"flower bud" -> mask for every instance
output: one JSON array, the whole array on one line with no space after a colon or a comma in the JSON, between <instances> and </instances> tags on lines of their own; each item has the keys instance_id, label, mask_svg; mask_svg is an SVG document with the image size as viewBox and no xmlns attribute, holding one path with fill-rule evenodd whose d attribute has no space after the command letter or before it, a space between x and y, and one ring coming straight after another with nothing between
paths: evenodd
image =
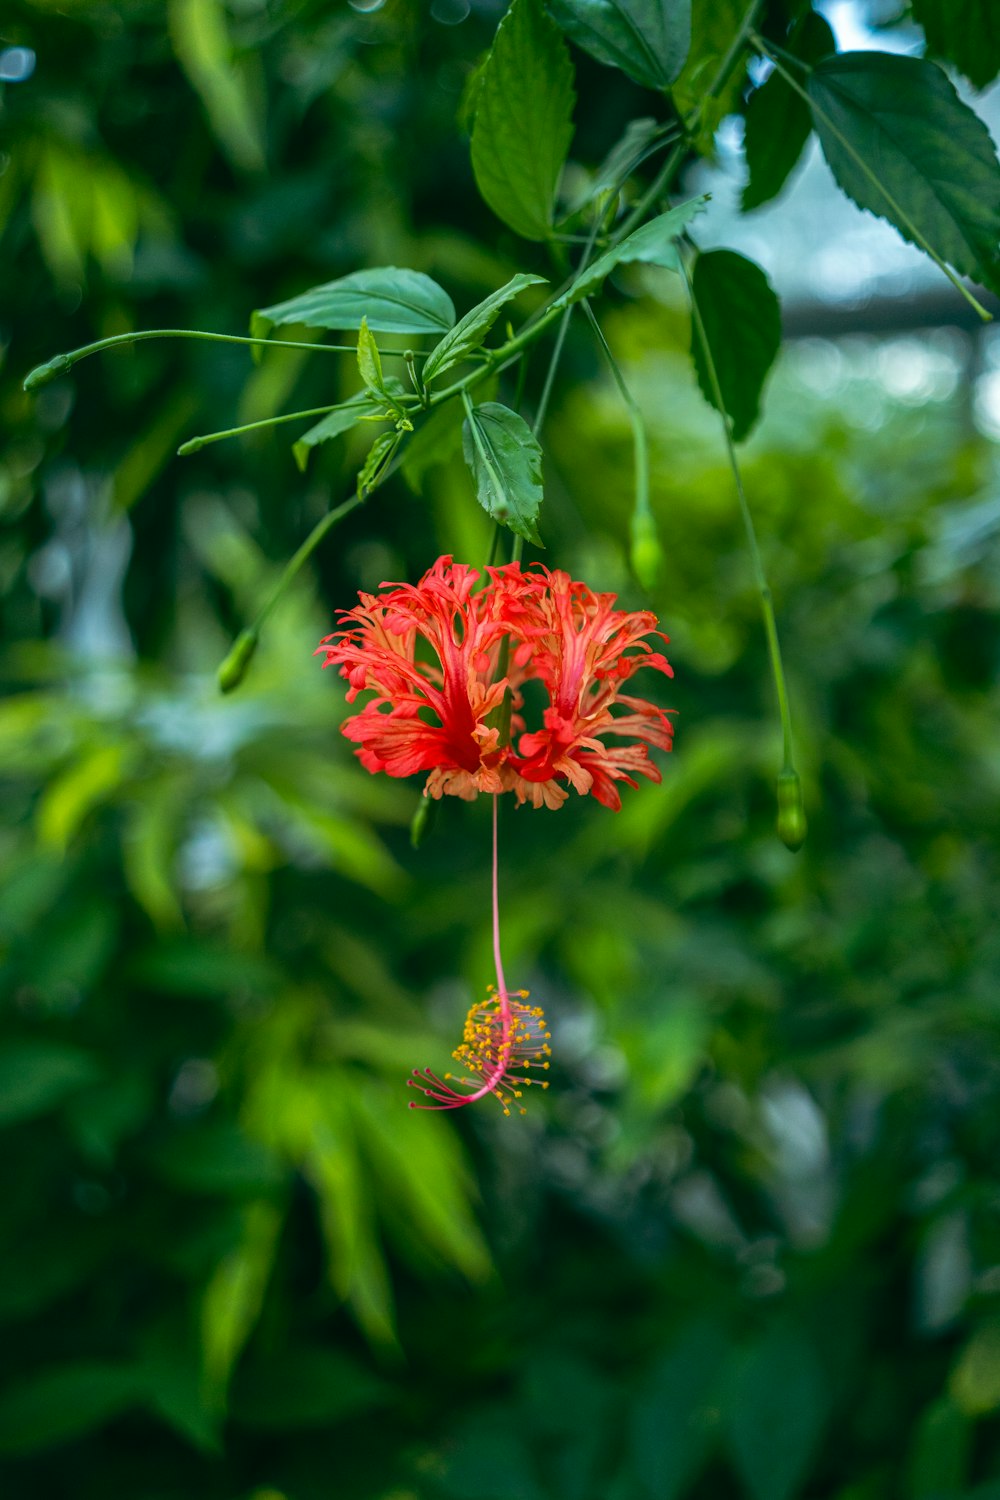
<instances>
[{"instance_id":1,"label":"flower bud","mask_svg":"<svg viewBox=\"0 0 1000 1500\"><path fill-rule=\"evenodd\" d=\"M410 832L410 839L411 845L415 850L420 848L424 841L431 831L436 820L439 805L437 799L429 796L422 796L411 821Z\"/></svg>"},{"instance_id":2,"label":"flower bud","mask_svg":"<svg viewBox=\"0 0 1000 1500\"><path fill-rule=\"evenodd\" d=\"M791 852L797 852L805 842L808 826L804 810L800 779L796 771L782 771L777 780L778 815L776 825L779 838Z\"/></svg>"},{"instance_id":3,"label":"flower bud","mask_svg":"<svg viewBox=\"0 0 1000 1500\"><path fill-rule=\"evenodd\" d=\"M240 633L227 656L218 668L217 679L220 690L223 694L231 693L240 685L245 676L258 644L258 636L256 630L246 629Z\"/></svg>"},{"instance_id":4,"label":"flower bud","mask_svg":"<svg viewBox=\"0 0 1000 1500\"><path fill-rule=\"evenodd\" d=\"M648 511L637 512L633 514L630 531L631 535L630 561L633 573L645 589L652 590L659 581L663 560L663 555L654 519Z\"/></svg>"},{"instance_id":5,"label":"flower bud","mask_svg":"<svg viewBox=\"0 0 1000 1500\"><path fill-rule=\"evenodd\" d=\"M70 370L73 362L67 354L60 354L29 372L23 382L23 388L25 392L32 392L44 386L60 375Z\"/></svg>"}]
</instances>

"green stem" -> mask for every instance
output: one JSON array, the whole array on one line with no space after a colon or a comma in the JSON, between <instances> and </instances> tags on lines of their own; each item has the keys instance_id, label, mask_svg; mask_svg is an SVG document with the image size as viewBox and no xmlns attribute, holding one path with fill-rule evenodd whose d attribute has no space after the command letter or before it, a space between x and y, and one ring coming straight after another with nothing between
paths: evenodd
<instances>
[{"instance_id":1,"label":"green stem","mask_svg":"<svg viewBox=\"0 0 1000 1500\"><path fill-rule=\"evenodd\" d=\"M80 360L108 349L152 339L175 338L264 347L297 349L312 352L355 352L354 346L336 345L223 334L199 330L157 329L131 332L108 337L59 355L32 370L23 382L24 389L30 392L43 386L58 376L67 372ZM396 351L384 351L389 355Z\"/></svg>"},{"instance_id":2,"label":"green stem","mask_svg":"<svg viewBox=\"0 0 1000 1500\"><path fill-rule=\"evenodd\" d=\"M827 113L776 56L770 44L764 41L756 32L751 32L750 39L760 55L771 61L775 69L785 81L806 103L815 119L821 122L843 149L896 216L897 226L902 226L915 244L926 253L984 322L992 321L991 315L967 288L960 278L933 248L906 212L892 195L866 161Z\"/></svg>"},{"instance_id":3,"label":"green stem","mask_svg":"<svg viewBox=\"0 0 1000 1500\"><path fill-rule=\"evenodd\" d=\"M640 408L628 388L621 370L587 299L581 304L606 359L623 401L628 411L633 433L635 476L635 509L638 514L648 515L650 511L648 442L646 426Z\"/></svg>"},{"instance_id":4,"label":"green stem","mask_svg":"<svg viewBox=\"0 0 1000 1500\"><path fill-rule=\"evenodd\" d=\"M717 372L690 277L683 259L679 257L679 263L688 291L695 334L701 348L714 402L721 415L729 463L733 476L757 589L759 594L771 668L779 710L783 741L783 774L795 774L792 725L781 651L774 612L772 596L761 557L753 521L747 500L732 434L731 423L726 411Z\"/></svg>"},{"instance_id":5,"label":"green stem","mask_svg":"<svg viewBox=\"0 0 1000 1500\"><path fill-rule=\"evenodd\" d=\"M199 451L205 446L228 438L290 422L327 415L338 408L336 404L313 409L303 410L263 419L229 429L191 438L180 446L177 451L179 456L187 456Z\"/></svg>"}]
</instances>

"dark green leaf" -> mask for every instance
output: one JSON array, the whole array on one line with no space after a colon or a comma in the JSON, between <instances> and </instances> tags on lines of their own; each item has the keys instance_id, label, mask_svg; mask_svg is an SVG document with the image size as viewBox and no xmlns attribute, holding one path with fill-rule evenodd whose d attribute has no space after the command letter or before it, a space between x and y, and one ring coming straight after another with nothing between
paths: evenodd
<instances>
[{"instance_id":1,"label":"dark green leaf","mask_svg":"<svg viewBox=\"0 0 1000 1500\"><path fill-rule=\"evenodd\" d=\"M574 42L602 63L619 68L636 82L651 89L666 90L680 72L688 52L691 30L691 0L548 0L549 11Z\"/></svg>"},{"instance_id":2,"label":"dark green leaf","mask_svg":"<svg viewBox=\"0 0 1000 1500\"><path fill-rule=\"evenodd\" d=\"M100 1068L90 1054L78 1048L47 1041L26 1040L9 1042L0 1053L0 1127L46 1113L81 1088L96 1081L100 1075Z\"/></svg>"},{"instance_id":3,"label":"dark green leaf","mask_svg":"<svg viewBox=\"0 0 1000 1500\"><path fill-rule=\"evenodd\" d=\"M496 291L462 317L431 352L423 368L423 378L426 384L465 358L473 351L480 348L493 325L502 307L527 286L546 283L546 278L528 273L517 273L507 284Z\"/></svg>"},{"instance_id":4,"label":"dark green leaf","mask_svg":"<svg viewBox=\"0 0 1000 1500\"><path fill-rule=\"evenodd\" d=\"M718 383L723 409L731 420L733 440L742 441L757 420L762 389L781 342L780 304L763 270L753 262L729 250L714 250L699 255L694 267L692 289ZM700 388L708 402L719 410L719 399L694 316L692 320L692 354Z\"/></svg>"},{"instance_id":5,"label":"dark green leaf","mask_svg":"<svg viewBox=\"0 0 1000 1500\"><path fill-rule=\"evenodd\" d=\"M800 157L811 132L813 123L807 102L776 68L765 83L751 95L746 111L745 152L749 177L742 196L742 210L749 211L774 198L782 189ZM828 23L821 15L810 10L792 32L786 50L811 66L836 51L836 42Z\"/></svg>"},{"instance_id":6,"label":"dark green leaf","mask_svg":"<svg viewBox=\"0 0 1000 1500\"><path fill-rule=\"evenodd\" d=\"M631 1412L629 1451L631 1473L643 1500L672 1500L688 1487L702 1465L714 1435L716 1400L715 1389L729 1345L725 1331L715 1320L708 1318L692 1323L644 1379Z\"/></svg>"},{"instance_id":7,"label":"dark green leaf","mask_svg":"<svg viewBox=\"0 0 1000 1500\"><path fill-rule=\"evenodd\" d=\"M962 1494L966 1486L974 1425L968 1415L945 1394L937 1398L925 1409L916 1428L910 1449L908 1494L911 1500L938 1500L941 1496Z\"/></svg>"},{"instance_id":8,"label":"dark green leaf","mask_svg":"<svg viewBox=\"0 0 1000 1500\"><path fill-rule=\"evenodd\" d=\"M472 164L476 182L485 201L506 224L527 239L542 240L549 234L558 182L572 136L573 68L561 32L543 12L540 0L515 0L501 23L482 75L471 142Z\"/></svg>"},{"instance_id":9,"label":"dark green leaf","mask_svg":"<svg viewBox=\"0 0 1000 1500\"><path fill-rule=\"evenodd\" d=\"M652 117L642 117L629 122L621 138L609 152L597 170L587 196L589 201L598 198L603 194L617 188L634 167L636 161L652 143L662 129L659 122Z\"/></svg>"},{"instance_id":10,"label":"dark green leaf","mask_svg":"<svg viewBox=\"0 0 1000 1500\"><path fill-rule=\"evenodd\" d=\"M692 117L697 110L697 127L693 143L704 156L713 155L715 133L724 116L738 108L745 75L747 50L744 46L724 85L715 93L711 92L718 82L746 21L747 0L693 0L691 11L691 41L686 63L672 90L675 106L682 117Z\"/></svg>"},{"instance_id":11,"label":"dark green leaf","mask_svg":"<svg viewBox=\"0 0 1000 1500\"><path fill-rule=\"evenodd\" d=\"M235 1421L255 1428L291 1430L325 1426L332 1422L341 1421L384 1404L392 1390L345 1353L325 1348L301 1348L243 1367L236 1376L230 1398L230 1414Z\"/></svg>"},{"instance_id":12,"label":"dark green leaf","mask_svg":"<svg viewBox=\"0 0 1000 1500\"><path fill-rule=\"evenodd\" d=\"M731 1390L727 1423L729 1444L736 1470L755 1500L789 1500L800 1489L827 1416L828 1394L817 1355L797 1326L777 1324L737 1364Z\"/></svg>"},{"instance_id":13,"label":"dark green leaf","mask_svg":"<svg viewBox=\"0 0 1000 1500\"><path fill-rule=\"evenodd\" d=\"M150 1158L153 1168L170 1184L186 1192L211 1195L228 1194L239 1196L260 1194L280 1184L284 1175L280 1163L258 1143L250 1139L235 1125L221 1123L217 1125L195 1125L175 1131Z\"/></svg>"},{"instance_id":14,"label":"dark green leaf","mask_svg":"<svg viewBox=\"0 0 1000 1500\"><path fill-rule=\"evenodd\" d=\"M995 0L912 0L913 18L924 28L928 52L951 63L979 89L985 88L1000 72L1000 11Z\"/></svg>"},{"instance_id":15,"label":"dark green leaf","mask_svg":"<svg viewBox=\"0 0 1000 1500\"><path fill-rule=\"evenodd\" d=\"M379 419L389 420L394 414L386 407L386 402L366 389L354 395L341 405L335 408L305 432L292 446L293 455L300 470L304 472L312 449L348 431L361 422ZM404 386L393 377L387 377L384 382L384 390L389 397L397 397L403 394Z\"/></svg>"},{"instance_id":16,"label":"dark green leaf","mask_svg":"<svg viewBox=\"0 0 1000 1500\"><path fill-rule=\"evenodd\" d=\"M29 1452L71 1439L101 1426L141 1399L144 1394L143 1383L136 1369L131 1366L92 1361L50 1367L34 1377L21 1378L0 1395L0 1452Z\"/></svg>"},{"instance_id":17,"label":"dark green leaf","mask_svg":"<svg viewBox=\"0 0 1000 1500\"><path fill-rule=\"evenodd\" d=\"M675 242L708 201L707 194L679 205L645 224L601 256L581 274L555 306L566 306L596 292L605 278L619 263L639 261L672 269L677 269Z\"/></svg>"},{"instance_id":18,"label":"dark green leaf","mask_svg":"<svg viewBox=\"0 0 1000 1500\"><path fill-rule=\"evenodd\" d=\"M526 540L541 545L537 530L537 518L543 497L541 449L526 422L515 412L499 403L489 402L474 408L463 429L463 450L466 461L473 473L479 502L492 517Z\"/></svg>"},{"instance_id":19,"label":"dark green leaf","mask_svg":"<svg viewBox=\"0 0 1000 1500\"><path fill-rule=\"evenodd\" d=\"M906 239L935 254L957 270L991 285L996 284L1000 219L1000 169L987 128L973 111L963 104L941 68L925 60L883 53L853 52L823 61L811 74L808 86L815 128L838 185L859 206L889 220Z\"/></svg>"},{"instance_id":20,"label":"dark green leaf","mask_svg":"<svg viewBox=\"0 0 1000 1500\"><path fill-rule=\"evenodd\" d=\"M273 327L299 323L312 328L340 330L359 329L364 318L372 331L419 335L423 334L440 335L449 329L455 321L455 311L450 298L438 284L422 273L394 267L383 267L356 272L339 279L313 288L292 299L255 312L250 325L256 337L264 337Z\"/></svg>"}]
</instances>

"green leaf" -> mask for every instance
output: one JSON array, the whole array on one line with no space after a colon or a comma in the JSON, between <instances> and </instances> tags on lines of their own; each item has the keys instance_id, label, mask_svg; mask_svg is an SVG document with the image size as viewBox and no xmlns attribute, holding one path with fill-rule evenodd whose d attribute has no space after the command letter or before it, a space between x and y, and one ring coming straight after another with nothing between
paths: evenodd
<instances>
[{"instance_id":1,"label":"green leaf","mask_svg":"<svg viewBox=\"0 0 1000 1500\"><path fill-rule=\"evenodd\" d=\"M545 240L550 232L557 186L572 136L573 70L566 44L554 23L544 13L540 0L514 0L499 27L480 82L471 145L472 167L480 194L501 220L526 239Z\"/></svg>"},{"instance_id":2,"label":"green leaf","mask_svg":"<svg viewBox=\"0 0 1000 1500\"><path fill-rule=\"evenodd\" d=\"M260 172L266 167L263 134L244 79L234 65L232 45L228 34L226 6L219 0L170 0L168 11L170 35L177 58L202 102L214 133L226 154L235 166L247 172Z\"/></svg>"},{"instance_id":3,"label":"green leaf","mask_svg":"<svg viewBox=\"0 0 1000 1500\"><path fill-rule=\"evenodd\" d=\"M479 502L492 518L526 540L541 545L537 530L537 518L543 497L541 448L524 419L501 403L489 402L472 409L466 420L463 431L463 453L474 477Z\"/></svg>"},{"instance_id":4,"label":"green leaf","mask_svg":"<svg viewBox=\"0 0 1000 1500\"><path fill-rule=\"evenodd\" d=\"M912 16L923 27L929 52L951 63L972 82L977 89L982 89L1000 73L1000 13L995 0L912 0Z\"/></svg>"},{"instance_id":5,"label":"green leaf","mask_svg":"<svg viewBox=\"0 0 1000 1500\"><path fill-rule=\"evenodd\" d=\"M49 1041L24 1040L8 1042L0 1053L0 1127L38 1116L53 1109L78 1090L97 1081L100 1076L100 1068L92 1055L78 1048Z\"/></svg>"},{"instance_id":6,"label":"green leaf","mask_svg":"<svg viewBox=\"0 0 1000 1500\"><path fill-rule=\"evenodd\" d=\"M691 42L686 63L672 90L675 106L682 117L692 116L696 109L698 127L693 144L705 156L713 155L715 133L724 116L737 110L745 77L746 47L719 93L711 93L746 21L748 0L694 0L691 17Z\"/></svg>"},{"instance_id":7,"label":"green leaf","mask_svg":"<svg viewBox=\"0 0 1000 1500\"><path fill-rule=\"evenodd\" d=\"M366 497L376 485L380 475L401 441L403 434L396 431L381 434L375 439L357 476L357 494L362 498Z\"/></svg>"},{"instance_id":8,"label":"green leaf","mask_svg":"<svg viewBox=\"0 0 1000 1500\"><path fill-rule=\"evenodd\" d=\"M994 1319L982 1324L973 1334L960 1355L951 1375L949 1385L952 1397L962 1411L973 1417L978 1417L1000 1409L1000 1320Z\"/></svg>"},{"instance_id":9,"label":"green leaf","mask_svg":"<svg viewBox=\"0 0 1000 1500\"><path fill-rule=\"evenodd\" d=\"M134 1366L98 1361L83 1361L49 1368L34 1376L21 1377L0 1395L0 1452L27 1453L61 1443L99 1427L142 1399L145 1393L141 1376Z\"/></svg>"},{"instance_id":10,"label":"green leaf","mask_svg":"<svg viewBox=\"0 0 1000 1500\"><path fill-rule=\"evenodd\" d=\"M776 68L764 84L753 92L747 105L745 125L745 152L749 177L743 191L741 206L745 213L774 198L780 193L800 157L813 128L812 116L807 102ZM786 45L789 52L811 66L837 51L835 38L827 21L817 12L809 11L793 30Z\"/></svg>"},{"instance_id":11,"label":"green leaf","mask_svg":"<svg viewBox=\"0 0 1000 1500\"><path fill-rule=\"evenodd\" d=\"M634 169L634 165L663 129L654 117L642 117L630 121L618 142L610 150L598 168L587 194L587 201L592 201L619 187L621 183Z\"/></svg>"},{"instance_id":12,"label":"green leaf","mask_svg":"<svg viewBox=\"0 0 1000 1500\"><path fill-rule=\"evenodd\" d=\"M296 1347L241 1368L234 1379L229 1412L234 1421L261 1430L291 1430L323 1427L384 1405L392 1393L391 1388L339 1349Z\"/></svg>"},{"instance_id":13,"label":"green leaf","mask_svg":"<svg viewBox=\"0 0 1000 1500\"><path fill-rule=\"evenodd\" d=\"M906 239L962 272L992 286L998 284L997 268L1000 233L1000 169L986 125L960 99L941 68L925 60L884 53L854 52L823 61L810 76L808 86L815 128L838 186L859 206L889 220Z\"/></svg>"},{"instance_id":14,"label":"green leaf","mask_svg":"<svg viewBox=\"0 0 1000 1500\"><path fill-rule=\"evenodd\" d=\"M455 310L450 298L438 284L422 273L394 267L382 267L356 272L331 282L312 288L292 299L255 312L251 321L253 336L264 337L273 327L299 323L314 328L340 330L360 329L362 319L366 319L369 329L378 332L442 335L455 323Z\"/></svg>"},{"instance_id":15,"label":"green leaf","mask_svg":"<svg viewBox=\"0 0 1000 1500\"><path fill-rule=\"evenodd\" d=\"M375 397L368 389L354 395L342 404L336 407L310 428L291 447L297 465L304 473L311 449L346 432L363 421L392 418L393 412L386 407L386 402ZM385 391L390 398L402 395L404 389L402 383L389 376L385 381Z\"/></svg>"},{"instance_id":16,"label":"green leaf","mask_svg":"<svg viewBox=\"0 0 1000 1500\"><path fill-rule=\"evenodd\" d=\"M65 850L89 812L109 799L118 788L127 772L131 758L126 747L120 744L105 744L74 760L67 770L49 782L38 804L37 815L39 836L42 843L60 851Z\"/></svg>"},{"instance_id":17,"label":"green leaf","mask_svg":"<svg viewBox=\"0 0 1000 1500\"><path fill-rule=\"evenodd\" d=\"M381 396L385 393L384 380L380 356L376 342L369 328L366 316L362 318L358 335L357 356L358 368L365 386L374 393Z\"/></svg>"},{"instance_id":18,"label":"green leaf","mask_svg":"<svg viewBox=\"0 0 1000 1500\"><path fill-rule=\"evenodd\" d=\"M935 1399L924 1411L916 1428L909 1454L909 1481L907 1493L911 1500L938 1500L942 1496L960 1494L966 1487L973 1432L970 1417L946 1395Z\"/></svg>"},{"instance_id":19,"label":"green leaf","mask_svg":"<svg viewBox=\"0 0 1000 1500\"><path fill-rule=\"evenodd\" d=\"M822 1371L815 1352L798 1328L789 1324L776 1324L739 1361L731 1387L727 1427L729 1444L736 1470L755 1500L788 1500L800 1490L827 1416L829 1398Z\"/></svg>"},{"instance_id":20,"label":"green leaf","mask_svg":"<svg viewBox=\"0 0 1000 1500\"><path fill-rule=\"evenodd\" d=\"M618 68L639 84L655 90L665 90L679 74L688 53L691 34L691 0L549 0L550 13L573 41L599 61Z\"/></svg>"},{"instance_id":21,"label":"green leaf","mask_svg":"<svg viewBox=\"0 0 1000 1500\"><path fill-rule=\"evenodd\" d=\"M724 1326L709 1316L691 1323L644 1379L630 1413L629 1468L642 1500L672 1500L686 1490L701 1468L714 1435L717 1401L715 1391L729 1346Z\"/></svg>"},{"instance_id":22,"label":"green leaf","mask_svg":"<svg viewBox=\"0 0 1000 1500\"><path fill-rule=\"evenodd\" d=\"M677 270L676 241L709 200L707 194L683 203L645 224L601 256L580 275L554 306L564 307L595 293L609 273L620 263L639 261Z\"/></svg>"},{"instance_id":23,"label":"green leaf","mask_svg":"<svg viewBox=\"0 0 1000 1500\"><path fill-rule=\"evenodd\" d=\"M730 250L713 250L697 256L692 281L692 294L698 310L718 384L716 389L696 321L692 317L692 354L699 385L706 400L718 410L721 392L722 408L731 421L733 440L742 441L758 419L762 388L781 344L780 303L761 267Z\"/></svg>"},{"instance_id":24,"label":"green leaf","mask_svg":"<svg viewBox=\"0 0 1000 1500\"><path fill-rule=\"evenodd\" d=\"M423 378L426 385L439 375L464 359L472 352L480 348L493 325L502 307L529 285L546 284L546 278L528 273L517 273L511 280L463 316L431 352L423 367Z\"/></svg>"},{"instance_id":25,"label":"green leaf","mask_svg":"<svg viewBox=\"0 0 1000 1500\"><path fill-rule=\"evenodd\" d=\"M217 1409L224 1404L226 1386L237 1358L257 1322L276 1256L282 1216L277 1206L264 1200L249 1204L244 1214L243 1230L239 1244L221 1261L205 1289L201 1310L202 1343L208 1396L211 1406Z\"/></svg>"}]
</instances>

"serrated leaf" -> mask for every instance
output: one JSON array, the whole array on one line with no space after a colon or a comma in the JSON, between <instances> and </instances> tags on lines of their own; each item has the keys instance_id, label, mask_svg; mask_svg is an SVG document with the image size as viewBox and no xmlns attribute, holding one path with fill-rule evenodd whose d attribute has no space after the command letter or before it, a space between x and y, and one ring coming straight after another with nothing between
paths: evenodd
<instances>
[{"instance_id":1,"label":"serrated leaf","mask_svg":"<svg viewBox=\"0 0 1000 1500\"><path fill-rule=\"evenodd\" d=\"M790 1500L800 1488L827 1416L829 1397L819 1360L802 1333L795 1326L778 1324L739 1360L732 1385L727 1424L729 1444L736 1470L754 1500Z\"/></svg>"},{"instance_id":2,"label":"serrated leaf","mask_svg":"<svg viewBox=\"0 0 1000 1500\"><path fill-rule=\"evenodd\" d=\"M609 273L620 263L639 261L677 270L675 242L708 201L708 195L703 195L678 206L652 220L628 236L618 245L608 250L580 275L554 306L564 307L595 293Z\"/></svg>"},{"instance_id":3,"label":"serrated leaf","mask_svg":"<svg viewBox=\"0 0 1000 1500\"><path fill-rule=\"evenodd\" d=\"M929 52L951 63L972 82L977 89L982 89L1000 73L1000 13L995 0L912 0L913 17L923 27Z\"/></svg>"},{"instance_id":4,"label":"serrated leaf","mask_svg":"<svg viewBox=\"0 0 1000 1500\"><path fill-rule=\"evenodd\" d=\"M933 253L960 272L995 287L1000 239L1000 168L987 127L960 99L941 68L925 60L883 53L851 52L822 62L809 77L808 88L816 132L838 185L856 204L890 221L905 239Z\"/></svg>"},{"instance_id":5,"label":"serrated leaf","mask_svg":"<svg viewBox=\"0 0 1000 1500\"><path fill-rule=\"evenodd\" d=\"M698 110L698 126L693 142L698 151L707 156L713 155L715 133L724 116L737 109L745 75L746 49L718 93L710 93L745 24L747 11L746 0L693 0L691 18L691 41L686 63L671 92L676 108L683 118Z\"/></svg>"},{"instance_id":6,"label":"serrated leaf","mask_svg":"<svg viewBox=\"0 0 1000 1500\"><path fill-rule=\"evenodd\" d=\"M812 116L807 102L776 68L765 83L751 94L746 110L744 148L749 176L743 191L741 205L745 213L774 198L780 193L800 157L813 128ZM828 22L817 12L809 11L792 31L787 43L787 51L812 67L826 56L836 53L836 41Z\"/></svg>"},{"instance_id":7,"label":"serrated leaf","mask_svg":"<svg viewBox=\"0 0 1000 1500\"><path fill-rule=\"evenodd\" d=\"M380 418L391 419L392 413L386 410L385 402L367 390L356 394L324 416L320 421L306 431L291 447L297 465L304 473L311 449L348 431L361 422ZM389 376L384 383L388 396L393 397L403 394L402 383Z\"/></svg>"},{"instance_id":8,"label":"serrated leaf","mask_svg":"<svg viewBox=\"0 0 1000 1500\"><path fill-rule=\"evenodd\" d=\"M557 186L572 136L573 70L566 44L557 26L545 15L540 0L514 0L499 28L480 80L471 145L472 167L481 196L502 221L526 239L545 240L551 229Z\"/></svg>"},{"instance_id":9,"label":"serrated leaf","mask_svg":"<svg viewBox=\"0 0 1000 1500\"><path fill-rule=\"evenodd\" d=\"M691 0L549 0L549 11L570 38L599 61L618 68L639 84L658 91L668 88L683 67L691 39Z\"/></svg>"},{"instance_id":10,"label":"serrated leaf","mask_svg":"<svg viewBox=\"0 0 1000 1500\"><path fill-rule=\"evenodd\" d=\"M541 545L537 529L537 518L543 497L541 448L524 419L501 403L487 402L473 409L463 428L463 453L475 479L478 501L492 518L526 540Z\"/></svg>"},{"instance_id":11,"label":"serrated leaf","mask_svg":"<svg viewBox=\"0 0 1000 1500\"><path fill-rule=\"evenodd\" d=\"M780 302L761 267L730 250L713 250L697 256L692 279L692 294L698 310L721 395L723 412L729 417L734 441L742 441L757 420L763 386L781 343ZM718 396L697 326L697 318L692 317L692 354L699 385L706 400L719 410Z\"/></svg>"},{"instance_id":12,"label":"serrated leaf","mask_svg":"<svg viewBox=\"0 0 1000 1500\"><path fill-rule=\"evenodd\" d=\"M428 384L439 375L459 362L481 346L494 323L502 307L527 286L546 283L546 278L528 273L517 273L507 284L496 291L462 317L431 352L423 367L423 381Z\"/></svg>"},{"instance_id":13,"label":"serrated leaf","mask_svg":"<svg viewBox=\"0 0 1000 1500\"><path fill-rule=\"evenodd\" d=\"M455 323L455 310L450 298L438 284L422 273L390 266L359 271L310 289L294 298L254 312L251 318L251 330L254 337L266 337L273 327L297 323L314 328L338 330L360 330L362 319L366 319L370 330L377 332L441 335Z\"/></svg>"}]
</instances>

